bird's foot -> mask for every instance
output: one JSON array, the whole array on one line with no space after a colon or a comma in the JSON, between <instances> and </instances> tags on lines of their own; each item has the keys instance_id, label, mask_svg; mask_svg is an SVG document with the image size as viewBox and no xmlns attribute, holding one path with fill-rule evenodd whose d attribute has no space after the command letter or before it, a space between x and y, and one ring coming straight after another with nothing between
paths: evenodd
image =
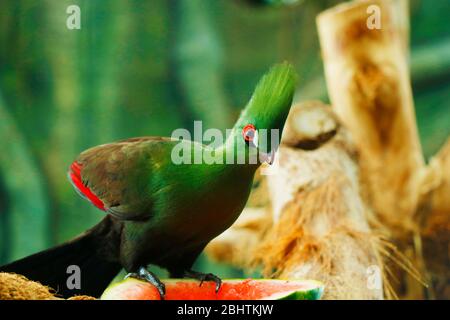
<instances>
[{"instance_id":1,"label":"bird's foot","mask_svg":"<svg viewBox=\"0 0 450 320\"><path fill-rule=\"evenodd\" d=\"M125 276L125 279L130 277L145 281L150 283L156 287L159 293L162 300L164 300L165 296L165 286L157 276L153 273L149 271L144 267L140 267L137 273L130 273Z\"/></svg>"},{"instance_id":2,"label":"bird's foot","mask_svg":"<svg viewBox=\"0 0 450 320\"><path fill-rule=\"evenodd\" d=\"M200 286L202 285L204 281L213 281L215 284L215 292L217 293L221 287L222 281L219 277L211 273L204 273L191 270L187 270L189 271L185 271L183 275L185 278L189 278L196 279L200 281Z\"/></svg>"}]
</instances>

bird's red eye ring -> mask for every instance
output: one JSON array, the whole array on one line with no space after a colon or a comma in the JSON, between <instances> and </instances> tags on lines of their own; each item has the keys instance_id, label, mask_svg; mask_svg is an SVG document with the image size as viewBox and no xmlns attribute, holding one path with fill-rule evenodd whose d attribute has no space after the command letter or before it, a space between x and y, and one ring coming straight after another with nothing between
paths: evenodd
<instances>
[{"instance_id":1,"label":"bird's red eye ring","mask_svg":"<svg viewBox=\"0 0 450 320\"><path fill-rule=\"evenodd\" d=\"M243 128L242 133L243 137L246 142L249 142L253 140L255 136L256 129L254 125L252 124L248 124Z\"/></svg>"}]
</instances>

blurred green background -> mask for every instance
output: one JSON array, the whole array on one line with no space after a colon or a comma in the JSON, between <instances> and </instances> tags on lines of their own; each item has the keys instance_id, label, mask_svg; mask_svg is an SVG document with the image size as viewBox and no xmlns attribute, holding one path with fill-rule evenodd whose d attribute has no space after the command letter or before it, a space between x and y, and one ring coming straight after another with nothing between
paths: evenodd
<instances>
[{"instance_id":1,"label":"blurred green background","mask_svg":"<svg viewBox=\"0 0 450 320\"><path fill-rule=\"evenodd\" d=\"M191 128L193 120L203 120L205 127L229 128L248 98L259 76L273 63L288 60L294 63L301 79L295 100L321 99L327 101L327 97L315 23L315 14L341 1L309 0L298 1L216 0L0 0L0 218L0 264L19 258L68 239L92 226L103 217L102 213L76 194L66 179L66 170L78 153L89 147L123 138L145 135L170 135L175 128ZM450 47L449 0L411 1L411 67L417 118L424 153L427 158L434 154L450 133ZM204 256L197 263L197 268L226 277L242 277L241 271L209 262ZM73 3L81 7L81 30L70 30L66 28L67 7Z\"/></svg>"}]
</instances>

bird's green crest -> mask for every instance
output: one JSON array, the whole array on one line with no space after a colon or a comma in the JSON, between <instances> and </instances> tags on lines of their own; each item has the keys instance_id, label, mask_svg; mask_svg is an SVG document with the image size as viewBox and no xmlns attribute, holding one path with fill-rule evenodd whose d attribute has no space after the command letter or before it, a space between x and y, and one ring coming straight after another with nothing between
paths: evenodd
<instances>
[{"instance_id":1,"label":"bird's green crest","mask_svg":"<svg viewBox=\"0 0 450 320\"><path fill-rule=\"evenodd\" d=\"M295 90L297 77L292 65L286 62L273 66L260 80L257 85L251 98L243 112L237 124L241 126L246 126L247 122L251 122L255 125L257 129L277 129L282 130L285 121L290 108Z\"/></svg>"},{"instance_id":2,"label":"bird's green crest","mask_svg":"<svg viewBox=\"0 0 450 320\"><path fill-rule=\"evenodd\" d=\"M273 66L259 81L250 100L241 115L235 126L236 135L239 135L243 128L251 124L260 132L266 129L266 141L261 144L261 149L266 152L275 149L271 138L269 138L273 131L277 131L280 139L282 131L291 106L295 90L297 77L292 65L286 62Z\"/></svg>"}]
</instances>

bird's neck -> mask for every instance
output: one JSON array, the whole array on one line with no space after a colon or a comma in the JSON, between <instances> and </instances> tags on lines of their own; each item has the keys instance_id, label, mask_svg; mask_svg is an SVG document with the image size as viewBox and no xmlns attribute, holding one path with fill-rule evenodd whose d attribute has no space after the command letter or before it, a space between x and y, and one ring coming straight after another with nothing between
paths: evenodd
<instances>
[{"instance_id":1,"label":"bird's neck","mask_svg":"<svg viewBox=\"0 0 450 320\"><path fill-rule=\"evenodd\" d=\"M232 132L227 139L224 144L217 148L212 151L212 154L218 159L222 159L221 163L225 166L231 166L245 170L254 171L259 167L257 155L256 150L251 150L245 143L242 138L240 133L233 129Z\"/></svg>"}]
</instances>

